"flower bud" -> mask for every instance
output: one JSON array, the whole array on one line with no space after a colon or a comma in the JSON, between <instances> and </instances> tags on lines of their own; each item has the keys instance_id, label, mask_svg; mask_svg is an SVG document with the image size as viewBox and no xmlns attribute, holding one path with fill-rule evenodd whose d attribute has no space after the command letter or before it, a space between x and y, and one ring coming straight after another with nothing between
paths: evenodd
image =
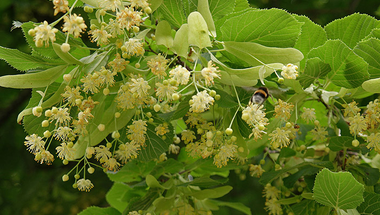
<instances>
[{"instance_id":1,"label":"flower bud","mask_svg":"<svg viewBox=\"0 0 380 215\"><path fill-rule=\"evenodd\" d=\"M152 13L152 9L149 7L145 7L144 10L145 13L150 14Z\"/></svg>"},{"instance_id":2,"label":"flower bud","mask_svg":"<svg viewBox=\"0 0 380 215\"><path fill-rule=\"evenodd\" d=\"M161 106L159 104L155 104L153 108L155 112L159 112L161 110Z\"/></svg>"},{"instance_id":3,"label":"flower bud","mask_svg":"<svg viewBox=\"0 0 380 215\"><path fill-rule=\"evenodd\" d=\"M352 142L352 146L354 147L358 147L360 143L359 142L357 139L354 139Z\"/></svg>"},{"instance_id":4,"label":"flower bud","mask_svg":"<svg viewBox=\"0 0 380 215\"><path fill-rule=\"evenodd\" d=\"M227 128L225 131L225 132L227 135L231 135L233 132L234 131L230 128Z\"/></svg>"},{"instance_id":5,"label":"flower bud","mask_svg":"<svg viewBox=\"0 0 380 215\"><path fill-rule=\"evenodd\" d=\"M46 110L45 112L45 116L48 117L52 116L52 114L53 114L51 110Z\"/></svg>"},{"instance_id":6,"label":"flower bud","mask_svg":"<svg viewBox=\"0 0 380 215\"><path fill-rule=\"evenodd\" d=\"M47 120L43 120L41 124L42 124L42 127L48 127L49 125L49 121Z\"/></svg>"},{"instance_id":7,"label":"flower bud","mask_svg":"<svg viewBox=\"0 0 380 215\"><path fill-rule=\"evenodd\" d=\"M138 33L140 30L141 29L137 26L133 26L132 28L134 33Z\"/></svg>"},{"instance_id":8,"label":"flower bud","mask_svg":"<svg viewBox=\"0 0 380 215\"><path fill-rule=\"evenodd\" d=\"M34 29L30 29L28 32L29 35L33 37L35 36L36 32Z\"/></svg>"},{"instance_id":9,"label":"flower bud","mask_svg":"<svg viewBox=\"0 0 380 215\"><path fill-rule=\"evenodd\" d=\"M172 99L175 101L179 100L179 96L180 97L178 93L173 93L172 95Z\"/></svg>"},{"instance_id":10,"label":"flower bud","mask_svg":"<svg viewBox=\"0 0 380 215\"><path fill-rule=\"evenodd\" d=\"M62 52L66 53L70 51L70 44L66 43L63 43L61 46L61 48Z\"/></svg>"},{"instance_id":11,"label":"flower bud","mask_svg":"<svg viewBox=\"0 0 380 215\"><path fill-rule=\"evenodd\" d=\"M70 74L67 74L63 75L63 77L64 81L69 82L72 80L72 75Z\"/></svg>"},{"instance_id":12,"label":"flower bud","mask_svg":"<svg viewBox=\"0 0 380 215\"><path fill-rule=\"evenodd\" d=\"M119 118L121 114L120 112L115 112L115 118Z\"/></svg>"},{"instance_id":13,"label":"flower bud","mask_svg":"<svg viewBox=\"0 0 380 215\"><path fill-rule=\"evenodd\" d=\"M114 131L111 136L113 137L111 138L118 139L120 138L120 133L118 131Z\"/></svg>"},{"instance_id":14,"label":"flower bud","mask_svg":"<svg viewBox=\"0 0 380 215\"><path fill-rule=\"evenodd\" d=\"M37 106L33 108L32 111L33 115L39 117L42 115L42 110L43 110L41 106Z\"/></svg>"},{"instance_id":15,"label":"flower bud","mask_svg":"<svg viewBox=\"0 0 380 215\"><path fill-rule=\"evenodd\" d=\"M92 13L93 12L93 8L88 6L85 6L84 9L85 12L88 13Z\"/></svg>"},{"instance_id":16,"label":"flower bud","mask_svg":"<svg viewBox=\"0 0 380 215\"><path fill-rule=\"evenodd\" d=\"M48 130L46 130L43 134L45 138L49 138L51 136L51 132Z\"/></svg>"},{"instance_id":17,"label":"flower bud","mask_svg":"<svg viewBox=\"0 0 380 215\"><path fill-rule=\"evenodd\" d=\"M53 107L52 109L52 113L55 114L59 113L58 112L58 108L57 107Z\"/></svg>"},{"instance_id":18,"label":"flower bud","mask_svg":"<svg viewBox=\"0 0 380 215\"><path fill-rule=\"evenodd\" d=\"M110 92L109 88L104 88L103 90L103 94L106 95L108 95Z\"/></svg>"},{"instance_id":19,"label":"flower bud","mask_svg":"<svg viewBox=\"0 0 380 215\"><path fill-rule=\"evenodd\" d=\"M90 167L87 169L88 173L93 174L95 170L93 167Z\"/></svg>"},{"instance_id":20,"label":"flower bud","mask_svg":"<svg viewBox=\"0 0 380 215\"><path fill-rule=\"evenodd\" d=\"M64 181L64 182L69 180L69 176L66 174L62 176L62 181Z\"/></svg>"},{"instance_id":21,"label":"flower bud","mask_svg":"<svg viewBox=\"0 0 380 215\"><path fill-rule=\"evenodd\" d=\"M106 15L106 11L103 9L102 8L99 12L100 17L101 16L105 16Z\"/></svg>"}]
</instances>

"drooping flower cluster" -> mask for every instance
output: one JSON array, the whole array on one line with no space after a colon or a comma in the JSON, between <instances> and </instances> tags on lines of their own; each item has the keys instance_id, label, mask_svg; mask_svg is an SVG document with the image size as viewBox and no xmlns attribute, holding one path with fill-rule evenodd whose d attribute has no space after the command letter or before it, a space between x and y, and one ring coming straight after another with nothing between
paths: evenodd
<instances>
[{"instance_id":1,"label":"drooping flower cluster","mask_svg":"<svg viewBox=\"0 0 380 215\"><path fill-rule=\"evenodd\" d=\"M249 137L253 136L255 140L256 139L260 139L263 133L264 135L265 131L265 129L268 124L268 119L264 116L266 116L266 113L265 113L262 105L254 104L250 103L242 112L242 119L252 128L252 132Z\"/></svg>"},{"instance_id":2,"label":"drooping flower cluster","mask_svg":"<svg viewBox=\"0 0 380 215\"><path fill-rule=\"evenodd\" d=\"M265 204L265 208L269 213L271 215L279 215L283 214L282 207L281 209L281 205L278 201L281 193L282 192L275 187L276 186L271 186L271 184L267 184L264 188L263 195L264 196L266 200Z\"/></svg>"}]
</instances>

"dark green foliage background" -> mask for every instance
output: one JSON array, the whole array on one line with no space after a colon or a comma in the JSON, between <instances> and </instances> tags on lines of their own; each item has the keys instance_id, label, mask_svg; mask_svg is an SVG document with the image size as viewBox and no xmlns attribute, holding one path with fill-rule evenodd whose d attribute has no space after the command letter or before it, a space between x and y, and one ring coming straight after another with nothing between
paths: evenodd
<instances>
[{"instance_id":1,"label":"dark green foliage background","mask_svg":"<svg viewBox=\"0 0 380 215\"><path fill-rule=\"evenodd\" d=\"M17 90L0 88L0 214L4 215L25 214L75 214L91 205L104 207L108 205L105 199L105 194L112 185L105 174L98 169L91 178L96 187L89 193L80 192L70 187L73 181L62 183L61 176L70 170L71 166L64 166L57 159L52 166L40 165L33 160L33 155L26 151L23 145L25 134L22 127L16 123L17 114L26 106L31 93L30 90ZM266 8L275 7L285 9L289 12L307 16L315 22L323 26L335 19L357 12L364 13L380 18L379 0L255 0L249 1L253 7ZM0 46L19 49L24 52L30 51L19 28L10 32L14 20L24 22L29 21L40 22L46 19L49 23L54 20L53 14L52 3L46 0L1 0L0 5L0 15L1 19L0 26ZM251 208L253 214L266 214L263 208L265 200L261 197L262 188L257 179L251 177L245 172L232 172L228 183L235 188L229 194L221 199L225 201L240 202ZM17 74L18 72L7 65L4 61L0 61L0 75ZM232 211L227 208L222 208L214 214L238 214L236 210ZM77 9L76 13L85 14L81 10ZM82 37L87 40L87 34Z\"/></svg>"}]
</instances>

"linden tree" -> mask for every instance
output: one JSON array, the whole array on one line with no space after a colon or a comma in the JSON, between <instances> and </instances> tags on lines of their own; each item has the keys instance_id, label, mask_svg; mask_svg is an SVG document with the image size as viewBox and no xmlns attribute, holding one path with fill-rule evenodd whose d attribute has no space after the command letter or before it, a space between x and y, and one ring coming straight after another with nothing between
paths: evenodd
<instances>
[{"instance_id":1,"label":"linden tree","mask_svg":"<svg viewBox=\"0 0 380 215\"><path fill-rule=\"evenodd\" d=\"M234 189L227 182L231 169L247 172L264 186L265 208L269 214L377 214L379 202L380 104L378 98L380 77L380 21L370 16L357 13L334 21L322 28L307 17L289 13L280 9L254 9L244 0L184 0L52 0L52 7L57 18L54 22L15 22L15 28L21 29L31 49L31 54L0 46L0 57L22 73L0 77L0 86L19 89L29 88L33 90L29 103L18 117L17 122L22 123L27 133L24 144L37 163L49 165L59 160L74 167L61 177L80 191L90 191L96 184L91 183L91 174L98 169L104 170L114 184L107 194L108 208L90 207L79 214L216 214L220 206L228 206L246 214L253 214L248 207L238 202L225 202L218 199ZM82 16L74 12L76 7L82 7L87 14ZM88 36L93 44L88 45L82 39Z\"/></svg>"}]
</instances>

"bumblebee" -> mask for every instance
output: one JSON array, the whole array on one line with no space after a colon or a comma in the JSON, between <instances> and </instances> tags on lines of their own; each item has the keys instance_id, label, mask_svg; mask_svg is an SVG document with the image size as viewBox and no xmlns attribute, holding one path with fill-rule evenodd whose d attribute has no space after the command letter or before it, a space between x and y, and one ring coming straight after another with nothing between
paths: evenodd
<instances>
[{"instance_id":1,"label":"bumblebee","mask_svg":"<svg viewBox=\"0 0 380 215\"><path fill-rule=\"evenodd\" d=\"M250 104L258 104L260 106L264 103L269 96L269 93L268 88L264 87L259 87L253 94L250 100Z\"/></svg>"}]
</instances>

